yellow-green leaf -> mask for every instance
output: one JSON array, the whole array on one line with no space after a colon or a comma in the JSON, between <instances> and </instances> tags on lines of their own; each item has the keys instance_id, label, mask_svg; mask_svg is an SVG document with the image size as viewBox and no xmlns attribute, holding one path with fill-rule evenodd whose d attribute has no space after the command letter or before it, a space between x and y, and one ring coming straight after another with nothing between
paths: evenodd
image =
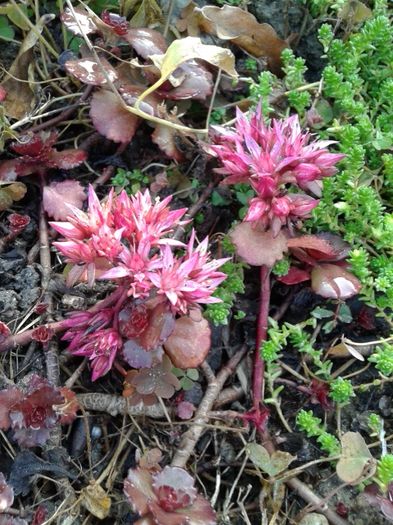
<instances>
[{"instance_id":1,"label":"yellow-green leaf","mask_svg":"<svg viewBox=\"0 0 393 525\"><path fill-rule=\"evenodd\" d=\"M222 70L235 79L238 75L235 69L235 58L233 54L230 50L218 46L203 44L199 37L188 37L173 41L164 54L160 55L152 55L149 57L153 62L156 67L160 69L161 75L160 79L143 93L139 98L138 103L144 99L149 94L154 91L167 80L174 71L180 66L189 60L197 59L205 61Z\"/></svg>"}]
</instances>

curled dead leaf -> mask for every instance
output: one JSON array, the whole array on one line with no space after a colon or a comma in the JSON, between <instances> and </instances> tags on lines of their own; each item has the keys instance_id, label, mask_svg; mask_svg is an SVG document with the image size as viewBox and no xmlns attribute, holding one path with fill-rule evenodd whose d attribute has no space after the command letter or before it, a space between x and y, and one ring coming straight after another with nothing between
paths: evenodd
<instances>
[{"instance_id":1,"label":"curled dead leaf","mask_svg":"<svg viewBox=\"0 0 393 525\"><path fill-rule=\"evenodd\" d=\"M106 518L109 514L111 506L111 499L107 495L103 488L94 481L91 484L83 488L81 492L81 503L91 514L100 519Z\"/></svg>"},{"instance_id":2,"label":"curled dead leaf","mask_svg":"<svg viewBox=\"0 0 393 525\"><path fill-rule=\"evenodd\" d=\"M196 13L200 12L205 19L210 23L210 26L218 37L224 40L229 40L247 52L256 57L267 57L269 68L275 73L281 73L281 52L288 47L287 43L279 37L273 27L265 23L259 23L252 14L238 7L225 5L221 8L214 6L206 6L200 9L195 7Z\"/></svg>"}]
</instances>

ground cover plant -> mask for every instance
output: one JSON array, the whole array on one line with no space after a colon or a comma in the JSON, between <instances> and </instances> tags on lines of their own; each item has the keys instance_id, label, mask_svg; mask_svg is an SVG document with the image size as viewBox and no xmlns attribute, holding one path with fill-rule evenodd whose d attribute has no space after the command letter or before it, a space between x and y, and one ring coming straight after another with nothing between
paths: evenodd
<instances>
[{"instance_id":1,"label":"ground cover plant","mask_svg":"<svg viewBox=\"0 0 393 525\"><path fill-rule=\"evenodd\" d=\"M211 3L144 0L136 2L12 0L0 6L0 382L0 525L109 523L146 525L281 524L380 524L393 521L392 382L393 231L392 14L388 1L301 0Z\"/></svg>"}]
</instances>

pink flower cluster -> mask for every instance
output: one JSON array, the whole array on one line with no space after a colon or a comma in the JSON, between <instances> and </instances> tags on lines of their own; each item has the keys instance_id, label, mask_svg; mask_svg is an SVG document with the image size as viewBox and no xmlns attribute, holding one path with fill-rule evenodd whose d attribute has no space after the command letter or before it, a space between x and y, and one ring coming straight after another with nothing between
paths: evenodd
<instances>
[{"instance_id":1,"label":"pink flower cluster","mask_svg":"<svg viewBox=\"0 0 393 525\"><path fill-rule=\"evenodd\" d=\"M137 298L146 298L155 295L164 295L170 303L174 312L186 314L190 306L200 303L208 303L219 302L212 295L216 288L225 278L225 274L216 270L228 259L210 260L207 238L195 248L195 232L186 246L168 236L176 226L186 224L181 220L187 208L172 210L168 207L171 197L153 202L148 190L130 197L124 191L117 197L112 190L104 204L100 203L91 185L88 197L88 209L87 214L71 205L68 222L52 222L51 226L68 240L53 243L73 266L68 276L68 280L71 284L83 278L92 285L96 279L125 279L128 287L128 295ZM173 247L185 248L185 254L179 257L173 253Z\"/></svg>"},{"instance_id":2,"label":"pink flower cluster","mask_svg":"<svg viewBox=\"0 0 393 525\"><path fill-rule=\"evenodd\" d=\"M91 186L88 197L88 209L86 213L72 206L67 222L51 222L52 227L67 239L53 243L72 265L67 281L72 284L78 280L86 280L92 285L96 279L117 279L120 285L117 305L95 312L79 312L64 323L68 330L62 339L70 341L68 349L72 354L89 357L93 380L107 373L111 368L118 352L123 348L123 340L119 332L120 312L128 297L137 301L141 309L148 303L152 312L158 304L173 317L186 314L200 304L219 302L212 294L227 275L217 270L227 259L212 260L208 251L208 238L196 245L194 230L187 245L173 239L170 234L176 226L187 223L182 219L187 209L171 210L168 205L172 197L153 201L148 191L129 197L124 191L116 196L112 190L105 202L101 204ZM151 323L157 325L156 330L161 330L160 323L152 315ZM175 248L182 253L173 253Z\"/></svg>"},{"instance_id":3,"label":"pink flower cluster","mask_svg":"<svg viewBox=\"0 0 393 525\"><path fill-rule=\"evenodd\" d=\"M215 126L213 134L213 144L207 148L209 152L219 158L223 166L215 171L226 176L222 184L249 183L257 195L250 200L248 212L244 220L255 223L265 230L271 229L273 235L277 235L283 225L292 220L307 217L313 208L318 204L318 200L304 193L288 193L287 185L292 185L317 196L321 195L321 180L336 173L335 165L345 155L329 153L327 147L334 141L311 141L311 134L302 132L297 114L281 121L275 119L268 125L264 123L260 105L247 119L241 111L237 110L236 126L234 130Z\"/></svg>"}]
</instances>

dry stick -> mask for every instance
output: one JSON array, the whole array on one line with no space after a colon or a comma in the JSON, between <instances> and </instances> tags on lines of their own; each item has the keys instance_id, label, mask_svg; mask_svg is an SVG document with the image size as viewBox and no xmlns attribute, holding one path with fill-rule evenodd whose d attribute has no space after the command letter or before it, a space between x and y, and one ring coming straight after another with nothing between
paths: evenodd
<instances>
[{"instance_id":1,"label":"dry stick","mask_svg":"<svg viewBox=\"0 0 393 525\"><path fill-rule=\"evenodd\" d=\"M48 290L52 270L51 263L51 259L49 241L48 227L42 198L41 201L40 207L39 228L40 252L40 260L42 275L41 279L42 293L44 302L48 304L47 313L47 319L49 322L53 322L53 301L52 294ZM59 386L60 380L60 370L58 356L58 347L56 341L52 340L48 344L45 353L45 359L48 379L54 386ZM43 190L44 180L42 176L42 188Z\"/></svg>"},{"instance_id":2,"label":"dry stick","mask_svg":"<svg viewBox=\"0 0 393 525\"><path fill-rule=\"evenodd\" d=\"M90 85L86 87L86 88L77 103L73 104L67 108L61 113L55 117L46 121L42 123L29 128L29 132L37 132L52 126L56 126L61 122L68 119L74 112L90 95L94 86Z\"/></svg>"},{"instance_id":3,"label":"dry stick","mask_svg":"<svg viewBox=\"0 0 393 525\"><path fill-rule=\"evenodd\" d=\"M208 412L212 409L213 405L229 376L233 373L240 362L247 352L247 348L245 345L236 353L220 371L215 377L209 370L209 378L207 390L196 412L194 420L190 427L183 435L180 445L172 460L171 466L184 467L189 459L203 431L205 425L208 419Z\"/></svg>"}]
</instances>

